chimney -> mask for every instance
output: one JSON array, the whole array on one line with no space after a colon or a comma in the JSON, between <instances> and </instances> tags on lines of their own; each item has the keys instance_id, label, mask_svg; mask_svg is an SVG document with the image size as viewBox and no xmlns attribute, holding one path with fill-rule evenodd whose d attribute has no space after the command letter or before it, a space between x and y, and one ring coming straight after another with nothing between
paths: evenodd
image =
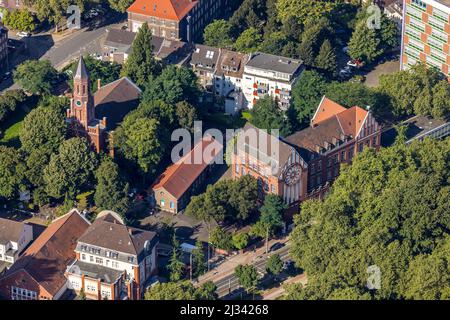
<instances>
[{"instance_id":1,"label":"chimney","mask_svg":"<svg viewBox=\"0 0 450 320\"><path fill-rule=\"evenodd\" d=\"M101 79L99 79L101 78L97 79L97 89L98 91L101 87Z\"/></svg>"},{"instance_id":2,"label":"chimney","mask_svg":"<svg viewBox=\"0 0 450 320\"><path fill-rule=\"evenodd\" d=\"M337 144L338 139L337 138L333 136L332 139L332 144L336 146Z\"/></svg>"}]
</instances>

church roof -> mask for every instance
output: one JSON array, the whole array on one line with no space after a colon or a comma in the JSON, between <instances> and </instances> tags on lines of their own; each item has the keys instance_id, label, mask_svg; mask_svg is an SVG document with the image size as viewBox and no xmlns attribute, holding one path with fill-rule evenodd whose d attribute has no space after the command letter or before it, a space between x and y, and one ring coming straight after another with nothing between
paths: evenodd
<instances>
[{"instance_id":1,"label":"church roof","mask_svg":"<svg viewBox=\"0 0 450 320\"><path fill-rule=\"evenodd\" d=\"M74 77L75 78L81 79L89 77L88 76L88 71L87 71L85 63L83 57L81 56L79 60L78 66Z\"/></svg>"}]
</instances>

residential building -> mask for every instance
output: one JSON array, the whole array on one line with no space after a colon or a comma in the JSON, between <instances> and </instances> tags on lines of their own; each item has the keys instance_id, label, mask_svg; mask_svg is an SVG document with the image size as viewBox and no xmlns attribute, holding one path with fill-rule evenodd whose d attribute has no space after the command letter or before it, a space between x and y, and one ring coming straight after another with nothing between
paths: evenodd
<instances>
[{"instance_id":1,"label":"residential building","mask_svg":"<svg viewBox=\"0 0 450 320\"><path fill-rule=\"evenodd\" d=\"M275 194L282 197L285 203L291 205L299 202L306 196L307 188L307 174L308 166L306 162L297 150L269 132L257 128L250 124L246 124L242 131L238 134L234 150L232 153L232 177L235 179L247 175L253 176L258 182L258 193L261 199L267 194Z\"/></svg>"},{"instance_id":2,"label":"residential building","mask_svg":"<svg viewBox=\"0 0 450 320\"><path fill-rule=\"evenodd\" d=\"M25 7L23 0L0 0L0 7L3 8L10 10L12 10L21 9Z\"/></svg>"},{"instance_id":3,"label":"residential building","mask_svg":"<svg viewBox=\"0 0 450 320\"><path fill-rule=\"evenodd\" d=\"M402 30L403 10L403 0L397 0L393 1L390 1L389 5L388 5L384 8L384 12L386 15L388 17L397 23L397 26L400 31Z\"/></svg>"},{"instance_id":4,"label":"residential building","mask_svg":"<svg viewBox=\"0 0 450 320\"><path fill-rule=\"evenodd\" d=\"M31 225L25 223L7 219L0 218L0 275L4 272L16 262L19 256L22 252L29 244L33 239L33 229Z\"/></svg>"},{"instance_id":5,"label":"residential building","mask_svg":"<svg viewBox=\"0 0 450 320\"><path fill-rule=\"evenodd\" d=\"M73 97L71 98L70 107L67 111L67 121L70 126L70 131L73 135L87 138L92 144L96 152L107 151L107 144L111 131L115 128L118 123L122 121L126 114L138 105L141 90L129 79L125 77L103 86L101 84L100 80L98 80L98 88L95 94L92 96L90 88L90 82L89 75L82 57L81 57L78 64L77 70L74 76L74 87ZM109 151L112 155L114 148L110 139Z\"/></svg>"},{"instance_id":6,"label":"residential building","mask_svg":"<svg viewBox=\"0 0 450 320\"><path fill-rule=\"evenodd\" d=\"M243 106L244 100L245 99L242 90L242 79L245 65L249 57L248 55L224 49L221 49L217 68L215 74L214 84L215 94L225 98L225 113L233 115L237 113Z\"/></svg>"},{"instance_id":7,"label":"residential building","mask_svg":"<svg viewBox=\"0 0 450 320\"><path fill-rule=\"evenodd\" d=\"M187 205L191 197L199 192L205 181L213 169L214 165L223 161L223 145L218 141L207 135L200 141L186 154L180 159L166 169L159 177L152 186L152 193L157 207L161 210L174 213L182 211Z\"/></svg>"},{"instance_id":8,"label":"residential building","mask_svg":"<svg viewBox=\"0 0 450 320\"><path fill-rule=\"evenodd\" d=\"M257 100L267 95L271 96L278 101L279 105L282 110L287 110L290 104L291 96L291 91L298 77L304 69L302 61L294 59L257 52L251 55L247 63L244 68L242 83L243 92L246 100L246 108L251 109Z\"/></svg>"},{"instance_id":9,"label":"residential building","mask_svg":"<svg viewBox=\"0 0 450 320\"><path fill-rule=\"evenodd\" d=\"M112 29L107 32L107 35L102 45L103 59L108 61L115 62L122 64L126 61L131 52L132 44L137 33L125 30L117 29ZM160 60L166 64L182 64L190 55L189 45L185 42L163 38L155 36L152 36L153 53L156 59Z\"/></svg>"},{"instance_id":10,"label":"residential building","mask_svg":"<svg viewBox=\"0 0 450 320\"><path fill-rule=\"evenodd\" d=\"M78 240L74 251L76 257L73 262L68 265L66 273L69 283L69 287L79 293L82 289L88 299L100 300L105 299L109 300L140 299L144 293L145 285L150 276L157 272L156 247L158 240L156 233L126 226L121 218L117 213L110 211L102 211L97 216L95 220Z\"/></svg>"},{"instance_id":11,"label":"residential building","mask_svg":"<svg viewBox=\"0 0 450 320\"><path fill-rule=\"evenodd\" d=\"M351 163L352 159L357 153L362 152L364 148L369 147L379 150L380 145L381 127L375 119L369 109L365 109L355 106L348 109L332 101L324 96L321 101L311 121L310 127L295 133L285 138L286 142L296 147L299 152L308 164L308 194L313 194L318 192L319 196L323 194L331 183L338 177L341 163Z\"/></svg>"},{"instance_id":12,"label":"residential building","mask_svg":"<svg viewBox=\"0 0 450 320\"><path fill-rule=\"evenodd\" d=\"M64 275L67 266L75 257L74 249L78 239L87 229L90 224L75 208L72 211L54 220L26 250L4 275L0 279L0 296L9 300L58 300L66 292L67 288L68 282Z\"/></svg>"},{"instance_id":13,"label":"residential building","mask_svg":"<svg viewBox=\"0 0 450 320\"><path fill-rule=\"evenodd\" d=\"M191 57L190 62L189 62L192 69L197 76L200 84L207 92L214 93L214 78L217 71L221 49L213 47L203 45L195 44Z\"/></svg>"},{"instance_id":14,"label":"residential building","mask_svg":"<svg viewBox=\"0 0 450 320\"><path fill-rule=\"evenodd\" d=\"M402 57L401 60L401 69L406 70L416 63L420 61L425 63L429 66L435 67L441 71L450 80L450 0L405 0L403 7Z\"/></svg>"},{"instance_id":15,"label":"residential building","mask_svg":"<svg viewBox=\"0 0 450 320\"><path fill-rule=\"evenodd\" d=\"M130 31L137 32L140 27L143 23L148 23L150 29L153 35L169 39L185 41L189 43L202 37L205 26L223 13L226 0L137 0L127 9L128 15L128 27Z\"/></svg>"}]
</instances>

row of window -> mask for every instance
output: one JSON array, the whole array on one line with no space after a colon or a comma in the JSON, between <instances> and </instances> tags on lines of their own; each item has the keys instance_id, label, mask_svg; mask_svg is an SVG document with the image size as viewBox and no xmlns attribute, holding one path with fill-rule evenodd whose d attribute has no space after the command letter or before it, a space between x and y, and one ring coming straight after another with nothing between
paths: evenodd
<instances>
[{"instance_id":1,"label":"row of window","mask_svg":"<svg viewBox=\"0 0 450 320\"><path fill-rule=\"evenodd\" d=\"M36 300L37 298L37 293L33 291L16 287L12 286L11 289L11 299L14 300Z\"/></svg>"}]
</instances>

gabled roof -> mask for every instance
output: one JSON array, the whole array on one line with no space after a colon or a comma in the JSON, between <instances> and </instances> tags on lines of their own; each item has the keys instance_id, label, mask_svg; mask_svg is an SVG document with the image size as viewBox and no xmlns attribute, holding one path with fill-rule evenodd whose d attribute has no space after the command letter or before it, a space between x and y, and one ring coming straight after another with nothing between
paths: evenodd
<instances>
[{"instance_id":1,"label":"gabled roof","mask_svg":"<svg viewBox=\"0 0 450 320\"><path fill-rule=\"evenodd\" d=\"M148 231L130 227L124 225L120 219L116 217L111 212L107 212L103 216L101 212L98 218L93 223L79 239L78 242L87 244L102 248L138 256L142 252L147 241L152 242L156 236L155 232Z\"/></svg>"},{"instance_id":2,"label":"gabled roof","mask_svg":"<svg viewBox=\"0 0 450 320\"><path fill-rule=\"evenodd\" d=\"M205 137L198 143L194 147L190 152L178 161L167 168L164 173L160 175L156 182L151 188L155 192L159 189L163 188L177 199L180 199L197 178L206 168L210 164L214 162L216 158L221 156L221 151L223 147L221 143L209 137ZM206 147L209 150L214 149L214 155L207 152L205 155ZM200 157L202 161L197 161Z\"/></svg>"},{"instance_id":3,"label":"gabled roof","mask_svg":"<svg viewBox=\"0 0 450 320\"><path fill-rule=\"evenodd\" d=\"M180 21L198 4L199 0L136 0L127 10L127 12L135 13L144 15L149 16L153 16L159 18Z\"/></svg>"},{"instance_id":4,"label":"gabled roof","mask_svg":"<svg viewBox=\"0 0 450 320\"><path fill-rule=\"evenodd\" d=\"M216 69L221 51L221 49L213 47L202 45L196 44L193 52L191 57L190 64L198 68L203 68L207 69L212 70Z\"/></svg>"},{"instance_id":5,"label":"gabled roof","mask_svg":"<svg viewBox=\"0 0 450 320\"><path fill-rule=\"evenodd\" d=\"M18 242L23 229L24 229L24 223L22 222L15 221L13 220L0 218L0 244L4 244L9 242L10 241L14 242Z\"/></svg>"},{"instance_id":6,"label":"gabled roof","mask_svg":"<svg viewBox=\"0 0 450 320\"><path fill-rule=\"evenodd\" d=\"M299 68L302 67L303 63L301 60L293 59L291 58L274 55L258 52L256 52L250 56L250 58L246 65L246 66L260 69L264 70L268 70L292 75L296 73Z\"/></svg>"},{"instance_id":7,"label":"gabled roof","mask_svg":"<svg viewBox=\"0 0 450 320\"><path fill-rule=\"evenodd\" d=\"M56 295L65 284L67 280L64 275L64 273L69 263L75 259L75 255L74 251L77 239L83 234L90 224L75 208L65 215L53 221L45 230L30 246L5 274L5 277L13 277L16 272L23 271L28 274L50 294Z\"/></svg>"},{"instance_id":8,"label":"gabled roof","mask_svg":"<svg viewBox=\"0 0 450 320\"><path fill-rule=\"evenodd\" d=\"M315 113L312 119L311 120L311 125L314 125L335 115L346 110L346 108L331 100L323 96L322 100L317 108Z\"/></svg>"},{"instance_id":9,"label":"gabled roof","mask_svg":"<svg viewBox=\"0 0 450 320\"><path fill-rule=\"evenodd\" d=\"M219 60L216 74L220 76L224 75L233 77L242 78L243 73L245 64L249 57L248 55L224 49L221 49L220 59Z\"/></svg>"}]
</instances>

